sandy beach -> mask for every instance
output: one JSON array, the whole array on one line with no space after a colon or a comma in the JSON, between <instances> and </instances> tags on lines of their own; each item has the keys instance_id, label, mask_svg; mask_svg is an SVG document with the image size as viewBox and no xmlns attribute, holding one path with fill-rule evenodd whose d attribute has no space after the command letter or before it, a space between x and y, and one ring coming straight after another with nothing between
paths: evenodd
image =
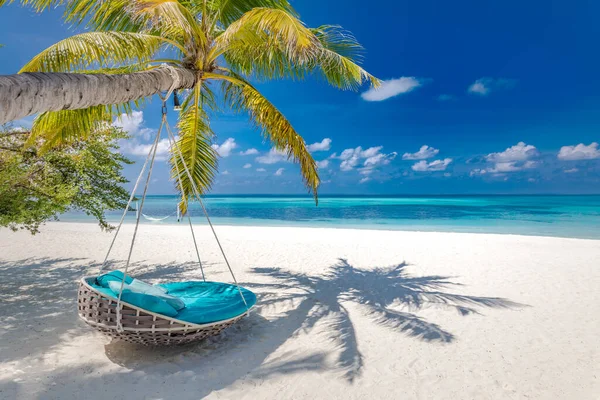
<instances>
[{"instance_id":1,"label":"sandy beach","mask_svg":"<svg viewBox=\"0 0 600 400\"><path fill-rule=\"evenodd\" d=\"M600 241L503 235L298 228L244 227L220 226L216 228L240 282L260 296L254 313L218 337L193 345L160 349L144 348L113 341L78 321L75 301L77 281L83 274L95 274L112 238L93 224L48 223L37 236L0 229L0 399L197 399L201 398L284 399L597 399L600 392L600 291ZM151 282L200 279L189 231L183 226L142 226L133 256L132 276ZM195 228L209 280L230 282L230 276L206 225ZM125 260L133 226L127 224L114 252L116 260Z\"/></svg>"}]
</instances>

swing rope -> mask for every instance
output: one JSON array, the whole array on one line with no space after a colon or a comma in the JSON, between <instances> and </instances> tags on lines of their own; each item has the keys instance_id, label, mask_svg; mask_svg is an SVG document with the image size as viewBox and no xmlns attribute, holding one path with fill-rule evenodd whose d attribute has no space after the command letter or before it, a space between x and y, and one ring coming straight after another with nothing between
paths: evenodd
<instances>
[{"instance_id":1,"label":"swing rope","mask_svg":"<svg viewBox=\"0 0 600 400\"><path fill-rule=\"evenodd\" d=\"M137 214L135 227L125 267L123 278L121 282L118 299L117 298L116 312L117 326L116 328L118 332L123 332L123 328L121 322L121 300L124 286L134 246L137 233L139 227L140 217L142 214L148 188L150 182L159 141L162 130L166 122L166 107L163 103L163 117L153 145L149 153L152 154L149 171L147 176L141 201L139 211Z\"/></svg>"},{"instance_id":2,"label":"swing rope","mask_svg":"<svg viewBox=\"0 0 600 400\"><path fill-rule=\"evenodd\" d=\"M234 273L219 239L209 216L206 208L202 200L195 182L192 177L179 146L175 139L175 137L167 123L166 127L167 133L172 146L176 149L176 157L179 156L187 176L191 184L193 193L201 207L217 243L224 260L230 272L239 293L246 307L247 315L249 314L249 306L243 294ZM191 220L190 225L191 227Z\"/></svg>"},{"instance_id":3,"label":"swing rope","mask_svg":"<svg viewBox=\"0 0 600 400\"><path fill-rule=\"evenodd\" d=\"M246 315L249 314L250 309L227 257L208 214L208 212L202 200L198 189L189 170L175 136L171 130L167 118L167 110L166 101L173 91L172 88L165 97L159 95L162 101L162 117L160 126L130 196L105 258L99 270L99 275L107 264L113 247L124 221L126 214L129 210L137 189L149 163L150 163L142 196L138 212L136 217L136 221L132 239L117 300L116 309L116 328L119 333L124 331L121 321L121 310L122 306L121 301L124 287L139 226L140 218L143 214L143 209L154 166L157 150L163 128L166 129L171 151L175 150L175 158L179 157L185 172L191 184L194 197L198 200L225 262L246 308ZM205 275L189 211L188 210L187 216L203 280L206 281ZM179 186L183 194L183 185L178 163L175 163Z\"/></svg>"}]
</instances>

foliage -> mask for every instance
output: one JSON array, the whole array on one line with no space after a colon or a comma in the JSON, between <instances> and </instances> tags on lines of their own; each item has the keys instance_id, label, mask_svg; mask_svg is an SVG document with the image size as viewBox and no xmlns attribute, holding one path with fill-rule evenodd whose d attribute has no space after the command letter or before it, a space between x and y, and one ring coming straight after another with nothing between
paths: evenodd
<instances>
[{"instance_id":1,"label":"foliage","mask_svg":"<svg viewBox=\"0 0 600 400\"><path fill-rule=\"evenodd\" d=\"M84 139L77 139L45 152L38 150L44 144L42 139L31 145L26 143L29 133L21 129L14 129L5 126L0 131L0 226L14 230L23 229L36 233L42 223L50 219L56 219L59 214L71 210L79 210L96 218L103 229L111 229L105 218L105 210L125 208L129 193L121 186L128 181L122 176L123 165L132 162L118 152L117 140L127 138L123 132L115 128L104 128Z\"/></svg>"},{"instance_id":2,"label":"foliage","mask_svg":"<svg viewBox=\"0 0 600 400\"><path fill-rule=\"evenodd\" d=\"M344 90L357 90L365 81L376 87L380 82L360 66L362 47L351 34L336 26L306 27L287 0L20 0L21 4L41 11L59 4L65 7L65 20L75 25L86 25L90 32L72 36L46 49L23 67L22 71L119 73L152 69L163 63L193 70L198 78L196 85L185 100L179 123L179 143L184 160L192 175L193 184L188 178L182 162L171 156L172 174L181 178L183 204L187 202L194 184L202 194L210 189L217 167L217 155L210 147L214 137L209 116L222 108L217 99L224 100L225 106L249 115L252 123L275 148L286 153L289 159L299 163L305 185L315 196L320 182L316 165L303 140L283 114L250 83L251 79L264 80L280 78L302 79L313 74L321 77L331 85ZM75 112L55 111L36 119L33 129L36 138L46 135L48 146L58 145L75 136L85 134L87 128L98 122L110 121L122 106L86 109ZM1 5L15 0L0 0ZM210 85L217 80L221 85Z\"/></svg>"}]
</instances>

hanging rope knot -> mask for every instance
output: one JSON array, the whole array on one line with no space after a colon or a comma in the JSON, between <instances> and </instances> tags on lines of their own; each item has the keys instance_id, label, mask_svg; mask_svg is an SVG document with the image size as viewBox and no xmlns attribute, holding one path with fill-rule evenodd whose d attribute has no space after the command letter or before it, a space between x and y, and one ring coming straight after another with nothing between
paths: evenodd
<instances>
[{"instance_id":1,"label":"hanging rope knot","mask_svg":"<svg viewBox=\"0 0 600 400\"><path fill-rule=\"evenodd\" d=\"M169 73L173 79L173 82L163 102L170 97L173 92L180 87L180 83L181 81L180 77L175 68L167 64L163 63L160 67L166 68Z\"/></svg>"}]
</instances>

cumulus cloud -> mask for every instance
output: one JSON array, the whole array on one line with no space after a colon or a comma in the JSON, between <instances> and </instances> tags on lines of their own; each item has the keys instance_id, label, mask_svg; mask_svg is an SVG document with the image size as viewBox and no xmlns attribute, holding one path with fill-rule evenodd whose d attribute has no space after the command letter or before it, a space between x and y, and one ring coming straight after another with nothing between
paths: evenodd
<instances>
[{"instance_id":1,"label":"cumulus cloud","mask_svg":"<svg viewBox=\"0 0 600 400\"><path fill-rule=\"evenodd\" d=\"M388 154L381 153L383 146L372 147L365 150L363 150L361 146L344 150L340 155L334 157L341 159L340 169L343 171L350 171L361 164L363 171L367 170L371 171L378 166L389 164L397 155L396 151Z\"/></svg>"},{"instance_id":2,"label":"cumulus cloud","mask_svg":"<svg viewBox=\"0 0 600 400\"><path fill-rule=\"evenodd\" d=\"M266 169L262 168L257 168L256 171L259 172L266 172Z\"/></svg>"},{"instance_id":3,"label":"cumulus cloud","mask_svg":"<svg viewBox=\"0 0 600 400\"><path fill-rule=\"evenodd\" d=\"M328 159L324 159L326 160L319 161L316 163L318 168L321 169L327 168L329 164L329 160Z\"/></svg>"},{"instance_id":4,"label":"cumulus cloud","mask_svg":"<svg viewBox=\"0 0 600 400\"><path fill-rule=\"evenodd\" d=\"M366 177L362 178L359 182L359 184L362 184L367 182L371 180L371 178L369 177Z\"/></svg>"},{"instance_id":5,"label":"cumulus cloud","mask_svg":"<svg viewBox=\"0 0 600 400\"><path fill-rule=\"evenodd\" d=\"M594 142L587 146L582 143L572 146L565 146L561 147L557 157L561 160L585 160L596 159L600 158L600 149L598 149L598 143Z\"/></svg>"},{"instance_id":6,"label":"cumulus cloud","mask_svg":"<svg viewBox=\"0 0 600 400\"><path fill-rule=\"evenodd\" d=\"M534 145L528 145L523 142L519 142L518 144L508 148L504 152L491 153L486 156L485 160L494 164L492 167L472 170L470 174L471 176L488 174L501 175L505 173L517 172L526 169L532 169L538 167L541 162L530 159L541 155Z\"/></svg>"},{"instance_id":7,"label":"cumulus cloud","mask_svg":"<svg viewBox=\"0 0 600 400\"><path fill-rule=\"evenodd\" d=\"M574 173L579 172L579 169L577 168L572 168L570 169L564 170L565 173Z\"/></svg>"},{"instance_id":8,"label":"cumulus cloud","mask_svg":"<svg viewBox=\"0 0 600 400\"><path fill-rule=\"evenodd\" d=\"M416 163L411 167L413 171L424 172L445 171L450 164L453 160L451 158L447 158L442 160L436 160L428 163L427 161L423 160Z\"/></svg>"},{"instance_id":9,"label":"cumulus cloud","mask_svg":"<svg viewBox=\"0 0 600 400\"><path fill-rule=\"evenodd\" d=\"M141 137L145 139L149 139L150 135L154 131L144 126L143 111L133 111L130 115L123 113L113 121L113 126L120 128L132 136L137 136Z\"/></svg>"},{"instance_id":10,"label":"cumulus cloud","mask_svg":"<svg viewBox=\"0 0 600 400\"><path fill-rule=\"evenodd\" d=\"M413 77L401 77L401 78L382 81L381 86L377 88L372 88L361 94L362 98L367 101L382 101L401 94L407 93L423 85L423 81Z\"/></svg>"},{"instance_id":11,"label":"cumulus cloud","mask_svg":"<svg viewBox=\"0 0 600 400\"><path fill-rule=\"evenodd\" d=\"M237 146L237 145L234 138L227 138L221 145L215 144L212 145L212 148L222 157L227 157L232 154L231 153Z\"/></svg>"},{"instance_id":12,"label":"cumulus cloud","mask_svg":"<svg viewBox=\"0 0 600 400\"><path fill-rule=\"evenodd\" d=\"M282 151L272 148L268 153L262 156L257 157L256 160L258 163L265 164L274 164L279 162L283 162L289 160L286 152Z\"/></svg>"},{"instance_id":13,"label":"cumulus cloud","mask_svg":"<svg viewBox=\"0 0 600 400\"><path fill-rule=\"evenodd\" d=\"M281 176L283 174L284 170L284 168L280 168L273 174L276 176Z\"/></svg>"},{"instance_id":14,"label":"cumulus cloud","mask_svg":"<svg viewBox=\"0 0 600 400\"><path fill-rule=\"evenodd\" d=\"M150 151L153 143L144 144L133 140L129 141L120 141L120 151L126 154L137 156L141 156L146 157ZM169 153L170 147L169 140L166 138L160 140L157 147L156 154L156 161L165 161Z\"/></svg>"},{"instance_id":15,"label":"cumulus cloud","mask_svg":"<svg viewBox=\"0 0 600 400\"><path fill-rule=\"evenodd\" d=\"M321 142L317 142L307 146L308 151L311 152L326 151L330 150L331 145L332 141L330 138L324 138Z\"/></svg>"},{"instance_id":16,"label":"cumulus cloud","mask_svg":"<svg viewBox=\"0 0 600 400\"><path fill-rule=\"evenodd\" d=\"M227 170L224 171L220 174L225 175L230 175L230 172Z\"/></svg>"},{"instance_id":17,"label":"cumulus cloud","mask_svg":"<svg viewBox=\"0 0 600 400\"><path fill-rule=\"evenodd\" d=\"M487 77L478 79L468 87L467 92L473 94L483 96L487 96L493 91L504 89L509 89L515 86L516 81L512 79L500 78L491 78Z\"/></svg>"},{"instance_id":18,"label":"cumulus cloud","mask_svg":"<svg viewBox=\"0 0 600 400\"><path fill-rule=\"evenodd\" d=\"M251 148L244 151L242 151L241 150L240 155L246 156L244 155L254 155L259 153L259 151L258 150L254 148Z\"/></svg>"},{"instance_id":19,"label":"cumulus cloud","mask_svg":"<svg viewBox=\"0 0 600 400\"><path fill-rule=\"evenodd\" d=\"M422 160L431 158L435 156L439 153L439 150L429 146L424 145L415 153L405 153L402 157L403 160Z\"/></svg>"},{"instance_id":20,"label":"cumulus cloud","mask_svg":"<svg viewBox=\"0 0 600 400\"><path fill-rule=\"evenodd\" d=\"M248 163L246 163L243 167L244 169L248 169L252 167L252 164Z\"/></svg>"},{"instance_id":21,"label":"cumulus cloud","mask_svg":"<svg viewBox=\"0 0 600 400\"><path fill-rule=\"evenodd\" d=\"M504 152L492 153L487 156L486 159L491 162L505 162L524 161L539 155L539 153L535 146L531 145L528 145L523 142L519 142L518 144L508 148Z\"/></svg>"}]
</instances>

